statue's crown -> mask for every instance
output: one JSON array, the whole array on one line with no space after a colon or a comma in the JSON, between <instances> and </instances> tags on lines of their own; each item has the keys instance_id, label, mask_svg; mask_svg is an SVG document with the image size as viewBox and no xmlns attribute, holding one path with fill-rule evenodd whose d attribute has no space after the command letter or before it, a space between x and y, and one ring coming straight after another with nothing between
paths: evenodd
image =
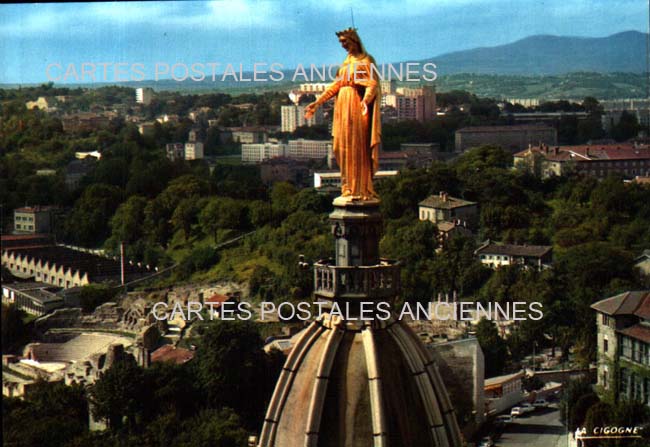
<instances>
[{"instance_id":1,"label":"statue's crown","mask_svg":"<svg viewBox=\"0 0 650 447\"><path fill-rule=\"evenodd\" d=\"M356 36L357 34L357 29L352 27L336 32L337 37L345 36L349 36L351 35Z\"/></svg>"}]
</instances>

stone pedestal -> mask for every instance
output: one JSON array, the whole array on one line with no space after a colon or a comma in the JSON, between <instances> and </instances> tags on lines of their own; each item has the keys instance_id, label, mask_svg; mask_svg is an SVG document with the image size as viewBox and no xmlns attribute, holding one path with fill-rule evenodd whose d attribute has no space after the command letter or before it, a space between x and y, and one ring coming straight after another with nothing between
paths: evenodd
<instances>
[{"instance_id":1,"label":"stone pedestal","mask_svg":"<svg viewBox=\"0 0 650 447\"><path fill-rule=\"evenodd\" d=\"M379 243L382 227L382 220L379 208L379 201L347 201L334 200L335 210L329 215L335 242L335 264L340 267L369 266L379 264Z\"/></svg>"}]
</instances>

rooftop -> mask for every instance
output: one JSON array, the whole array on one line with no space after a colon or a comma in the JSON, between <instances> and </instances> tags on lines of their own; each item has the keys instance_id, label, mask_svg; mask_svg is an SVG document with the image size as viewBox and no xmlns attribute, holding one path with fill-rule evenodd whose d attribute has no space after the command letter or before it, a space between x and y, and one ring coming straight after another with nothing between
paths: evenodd
<instances>
[{"instance_id":1,"label":"rooftop","mask_svg":"<svg viewBox=\"0 0 650 447\"><path fill-rule=\"evenodd\" d=\"M628 291L612 297L601 300L591 305L591 308L597 311L611 316L618 315L636 315L645 319L650 319L650 291Z\"/></svg>"},{"instance_id":2,"label":"rooftop","mask_svg":"<svg viewBox=\"0 0 650 447\"><path fill-rule=\"evenodd\" d=\"M15 209L14 212L27 213L44 212L51 211L57 209L57 207L53 206L45 206L38 205L34 206L28 207L23 207Z\"/></svg>"},{"instance_id":3,"label":"rooftop","mask_svg":"<svg viewBox=\"0 0 650 447\"><path fill-rule=\"evenodd\" d=\"M553 128L545 125L516 125L514 126L481 126L467 127L457 130L457 133L489 132L497 132L520 131L529 131L533 130L537 131L542 130L554 130Z\"/></svg>"},{"instance_id":4,"label":"rooftop","mask_svg":"<svg viewBox=\"0 0 650 447\"><path fill-rule=\"evenodd\" d=\"M650 159L650 147L622 143L620 144L608 144L565 146L547 147L549 146L536 147L532 147L514 154L515 157L524 157L536 153L551 161L567 161L571 160L581 162L616 160L641 160Z\"/></svg>"},{"instance_id":5,"label":"rooftop","mask_svg":"<svg viewBox=\"0 0 650 447\"><path fill-rule=\"evenodd\" d=\"M551 252L553 246L533 245L526 245L504 244L488 242L476 250L475 254L486 254L507 255L518 256L541 257Z\"/></svg>"},{"instance_id":6,"label":"rooftop","mask_svg":"<svg viewBox=\"0 0 650 447\"><path fill-rule=\"evenodd\" d=\"M518 379L524 377L524 371L520 371L515 373L494 377L485 379L484 386L487 387L497 385L501 385L510 381Z\"/></svg>"},{"instance_id":7,"label":"rooftop","mask_svg":"<svg viewBox=\"0 0 650 447\"><path fill-rule=\"evenodd\" d=\"M619 333L642 341L646 343L650 343L650 327L646 325L642 324L637 324L632 326L631 326L622 330L618 331Z\"/></svg>"},{"instance_id":8,"label":"rooftop","mask_svg":"<svg viewBox=\"0 0 650 447\"><path fill-rule=\"evenodd\" d=\"M183 348L174 347L173 345L164 345L153 352L151 356L151 362L172 362L176 364L182 364L187 362L191 360L194 356L194 352Z\"/></svg>"},{"instance_id":9,"label":"rooftop","mask_svg":"<svg viewBox=\"0 0 650 447\"><path fill-rule=\"evenodd\" d=\"M110 258L100 256L90 253L61 246L38 246L34 247L3 247L3 251L32 259L36 262L55 264L62 266L66 269L77 270L81 272L87 272L90 278L106 277L120 274L121 269L120 262ZM125 263L125 274L142 273L146 273L146 269Z\"/></svg>"},{"instance_id":10,"label":"rooftop","mask_svg":"<svg viewBox=\"0 0 650 447\"><path fill-rule=\"evenodd\" d=\"M438 195L433 195L423 200L418 205L431 208L446 209L451 209L463 207L476 205L476 202L472 202L450 196L445 193L441 193Z\"/></svg>"}]
</instances>

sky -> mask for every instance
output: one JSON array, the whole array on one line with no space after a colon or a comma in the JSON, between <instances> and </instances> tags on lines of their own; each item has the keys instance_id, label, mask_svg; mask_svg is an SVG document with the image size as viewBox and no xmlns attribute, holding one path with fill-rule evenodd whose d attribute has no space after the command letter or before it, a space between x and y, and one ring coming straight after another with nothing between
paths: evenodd
<instances>
[{"instance_id":1,"label":"sky","mask_svg":"<svg viewBox=\"0 0 650 447\"><path fill-rule=\"evenodd\" d=\"M216 1L163 2L0 4L0 83L83 82L112 82L122 80L154 79L157 65L159 78L170 77L163 72L176 64L175 77L189 76L192 63L208 77L212 72L221 73L228 63L249 72L257 62L261 71L268 70L273 62L291 70L299 64L338 64L346 57L334 33L352 25L351 6L355 24L367 50L380 64L422 59L453 51L509 43L531 35L542 34L593 37L602 37L628 30L647 31L648 1L644 0L433 0L426 1L351 0L259 0L220 0Z\"/></svg>"}]
</instances>

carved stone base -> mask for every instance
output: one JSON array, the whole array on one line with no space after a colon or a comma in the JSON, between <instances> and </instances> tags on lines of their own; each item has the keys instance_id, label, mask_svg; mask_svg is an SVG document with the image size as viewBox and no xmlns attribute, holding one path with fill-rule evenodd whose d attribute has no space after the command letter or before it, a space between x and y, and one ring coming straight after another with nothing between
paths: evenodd
<instances>
[{"instance_id":1,"label":"carved stone base","mask_svg":"<svg viewBox=\"0 0 650 447\"><path fill-rule=\"evenodd\" d=\"M382 228L382 219L379 209L379 201L349 201L345 202L334 200L335 210L329 215L336 244L335 249L336 253L335 265L343 267L379 265L379 244Z\"/></svg>"}]
</instances>

